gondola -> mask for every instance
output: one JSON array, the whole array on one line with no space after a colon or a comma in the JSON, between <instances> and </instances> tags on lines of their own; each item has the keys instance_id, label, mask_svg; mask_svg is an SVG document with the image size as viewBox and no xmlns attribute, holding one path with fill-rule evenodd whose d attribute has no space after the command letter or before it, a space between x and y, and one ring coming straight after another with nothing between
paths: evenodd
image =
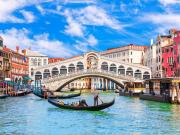
<instances>
[{"instance_id":1,"label":"gondola","mask_svg":"<svg viewBox=\"0 0 180 135\"><path fill-rule=\"evenodd\" d=\"M59 102L58 101L54 99L48 98L48 102L57 107L64 109L79 110L95 111L99 111L107 108L111 106L115 103L115 97L111 102L105 103L103 103L99 105L95 106L76 106L68 104L66 104Z\"/></svg>"},{"instance_id":2,"label":"gondola","mask_svg":"<svg viewBox=\"0 0 180 135\"><path fill-rule=\"evenodd\" d=\"M6 94L2 94L1 96L0 94L0 99L3 99L9 96Z\"/></svg>"},{"instance_id":3,"label":"gondola","mask_svg":"<svg viewBox=\"0 0 180 135\"><path fill-rule=\"evenodd\" d=\"M43 94L39 92L40 93L33 91L34 95L35 95L41 98L47 99L48 97L52 99L65 99L70 98L77 97L81 95L81 92L76 94L72 94L66 95L56 96L52 95L48 96L47 94Z\"/></svg>"}]
</instances>

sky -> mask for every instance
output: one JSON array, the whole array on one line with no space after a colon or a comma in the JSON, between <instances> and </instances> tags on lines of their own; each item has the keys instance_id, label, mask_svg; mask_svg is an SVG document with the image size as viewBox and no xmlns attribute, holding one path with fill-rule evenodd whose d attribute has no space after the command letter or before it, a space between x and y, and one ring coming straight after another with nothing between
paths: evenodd
<instances>
[{"instance_id":1,"label":"sky","mask_svg":"<svg viewBox=\"0 0 180 135\"><path fill-rule=\"evenodd\" d=\"M89 51L103 51L110 48L113 48L130 44L145 45L150 45L150 39L154 39L155 41L158 34L167 34L169 29L173 28L180 29L180 0L0 0L0 35L4 40L4 44L13 50L18 45L22 49L32 48L30 50L38 51L51 57L70 57L82 54Z\"/></svg>"}]
</instances>

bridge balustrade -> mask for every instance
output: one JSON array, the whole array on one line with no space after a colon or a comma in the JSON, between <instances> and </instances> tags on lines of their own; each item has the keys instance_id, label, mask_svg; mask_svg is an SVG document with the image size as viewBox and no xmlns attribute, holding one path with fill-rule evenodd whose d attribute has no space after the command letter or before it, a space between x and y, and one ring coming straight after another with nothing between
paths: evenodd
<instances>
[{"instance_id":1,"label":"bridge balustrade","mask_svg":"<svg viewBox=\"0 0 180 135\"><path fill-rule=\"evenodd\" d=\"M91 74L98 74L102 75L107 76L108 73L108 76L115 78L123 78L130 81L132 81L135 79L131 76L119 75L118 73L111 71L106 71L99 69L87 69L85 70L80 70L78 71L65 74L61 74L53 76L48 78L44 78L44 79L43 81L47 83L48 82L52 82L57 80L70 78L75 76L77 75L81 76L82 75L88 74L86 75Z\"/></svg>"}]
</instances>

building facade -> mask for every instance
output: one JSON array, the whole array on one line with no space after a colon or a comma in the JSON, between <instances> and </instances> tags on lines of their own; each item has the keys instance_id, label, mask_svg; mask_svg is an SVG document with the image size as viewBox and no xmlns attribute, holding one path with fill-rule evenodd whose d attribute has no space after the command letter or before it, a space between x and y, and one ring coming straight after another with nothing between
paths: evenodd
<instances>
[{"instance_id":1,"label":"building facade","mask_svg":"<svg viewBox=\"0 0 180 135\"><path fill-rule=\"evenodd\" d=\"M12 68L11 72L12 76L12 80L17 83L18 82L22 82L23 78L24 77L29 75L28 59L26 56L26 52L24 49L21 53L20 51L18 45L16 48L16 51L11 50L12 54Z\"/></svg>"},{"instance_id":2,"label":"building facade","mask_svg":"<svg viewBox=\"0 0 180 135\"><path fill-rule=\"evenodd\" d=\"M174 30L176 29L172 29L169 31L169 35L166 36L166 44L163 44L161 47L162 52L161 59L161 63L162 71L160 72L161 74L162 75L158 77L180 77L180 67L179 69L180 65L179 58L180 57L179 53L180 39L180 31Z\"/></svg>"},{"instance_id":3,"label":"building facade","mask_svg":"<svg viewBox=\"0 0 180 135\"><path fill-rule=\"evenodd\" d=\"M31 79L34 75L34 69L38 67L48 65L48 56L40 53L36 51L33 51L29 49L26 50L26 55L29 61L28 60L29 70L29 76Z\"/></svg>"},{"instance_id":4,"label":"building facade","mask_svg":"<svg viewBox=\"0 0 180 135\"><path fill-rule=\"evenodd\" d=\"M12 54L10 49L5 46L3 48L3 75L4 73L3 77L4 75L4 81L6 78L10 78L13 76L11 76L12 62Z\"/></svg>"},{"instance_id":5,"label":"building facade","mask_svg":"<svg viewBox=\"0 0 180 135\"><path fill-rule=\"evenodd\" d=\"M149 47L145 49L144 61L144 65L150 68L152 73L151 78L152 76L152 78L156 76L155 72L156 74L156 65L155 67L156 63L156 44L152 43L154 42L152 41L150 46Z\"/></svg>"},{"instance_id":6,"label":"building facade","mask_svg":"<svg viewBox=\"0 0 180 135\"><path fill-rule=\"evenodd\" d=\"M100 53L101 55L109 58L112 59L124 62L135 64L139 64L143 65L144 56L145 48L146 50L147 46L142 46L131 44L128 45L116 48L106 50L106 51Z\"/></svg>"}]
</instances>

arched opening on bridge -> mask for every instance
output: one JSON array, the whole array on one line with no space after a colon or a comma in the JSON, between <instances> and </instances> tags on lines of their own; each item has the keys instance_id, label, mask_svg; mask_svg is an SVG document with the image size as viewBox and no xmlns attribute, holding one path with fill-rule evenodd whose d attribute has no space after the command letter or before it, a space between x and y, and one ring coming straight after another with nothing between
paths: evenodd
<instances>
[{"instance_id":1,"label":"arched opening on bridge","mask_svg":"<svg viewBox=\"0 0 180 135\"><path fill-rule=\"evenodd\" d=\"M68 72L70 73L75 72L75 65L74 64L70 64L68 68Z\"/></svg>"},{"instance_id":2,"label":"arched opening on bridge","mask_svg":"<svg viewBox=\"0 0 180 135\"><path fill-rule=\"evenodd\" d=\"M142 79L142 74L140 70L136 70L134 74L134 77L140 79Z\"/></svg>"},{"instance_id":3,"label":"arched opening on bridge","mask_svg":"<svg viewBox=\"0 0 180 135\"><path fill-rule=\"evenodd\" d=\"M55 76L59 74L59 72L58 68L54 67L52 70L52 76Z\"/></svg>"},{"instance_id":4,"label":"arched opening on bridge","mask_svg":"<svg viewBox=\"0 0 180 135\"><path fill-rule=\"evenodd\" d=\"M121 75L125 75L125 67L121 65L120 65L118 69L118 73Z\"/></svg>"},{"instance_id":5,"label":"arched opening on bridge","mask_svg":"<svg viewBox=\"0 0 180 135\"><path fill-rule=\"evenodd\" d=\"M41 80L42 78L42 73L38 71L35 73L35 80Z\"/></svg>"},{"instance_id":6,"label":"arched opening on bridge","mask_svg":"<svg viewBox=\"0 0 180 135\"><path fill-rule=\"evenodd\" d=\"M116 73L117 72L117 68L115 64L111 64L110 66L110 70L111 72L115 72Z\"/></svg>"},{"instance_id":7,"label":"arched opening on bridge","mask_svg":"<svg viewBox=\"0 0 180 135\"><path fill-rule=\"evenodd\" d=\"M50 77L50 70L49 69L45 69L43 74L43 78L47 78Z\"/></svg>"},{"instance_id":8,"label":"arched opening on bridge","mask_svg":"<svg viewBox=\"0 0 180 135\"><path fill-rule=\"evenodd\" d=\"M101 66L101 69L105 71L108 71L108 63L107 62L103 62Z\"/></svg>"},{"instance_id":9,"label":"arched opening on bridge","mask_svg":"<svg viewBox=\"0 0 180 135\"><path fill-rule=\"evenodd\" d=\"M62 75L67 74L67 70L66 66L61 66L60 71L61 76Z\"/></svg>"},{"instance_id":10,"label":"arched opening on bridge","mask_svg":"<svg viewBox=\"0 0 180 135\"><path fill-rule=\"evenodd\" d=\"M129 76L133 76L133 69L130 67L128 67L126 71L126 75Z\"/></svg>"},{"instance_id":11,"label":"arched opening on bridge","mask_svg":"<svg viewBox=\"0 0 180 135\"><path fill-rule=\"evenodd\" d=\"M143 77L143 79L150 79L150 75L149 72L145 71L147 72L144 72Z\"/></svg>"},{"instance_id":12,"label":"arched opening on bridge","mask_svg":"<svg viewBox=\"0 0 180 135\"><path fill-rule=\"evenodd\" d=\"M90 82L84 81L82 85L80 86L84 86L84 84L88 84L86 85L91 87L88 87L88 89L97 90L102 90L106 91L109 90L113 90L120 87L123 88L124 88L123 77L121 82L121 80L119 80L115 79L117 78L110 77L108 74L107 76L103 74L104 75L94 74L80 74L82 75L78 75L70 76L72 77L64 81L63 80L59 80L59 86L56 90L56 91L60 91L65 87L70 88L71 85L72 86L74 86L74 90L75 89L79 89L77 85L78 85L78 80L85 80L81 78L94 78L90 80L92 81ZM81 90L84 87L80 87ZM73 87L71 87L72 89Z\"/></svg>"},{"instance_id":13,"label":"arched opening on bridge","mask_svg":"<svg viewBox=\"0 0 180 135\"><path fill-rule=\"evenodd\" d=\"M78 62L77 65L77 71L79 71L84 70L84 66L82 62Z\"/></svg>"}]
</instances>

